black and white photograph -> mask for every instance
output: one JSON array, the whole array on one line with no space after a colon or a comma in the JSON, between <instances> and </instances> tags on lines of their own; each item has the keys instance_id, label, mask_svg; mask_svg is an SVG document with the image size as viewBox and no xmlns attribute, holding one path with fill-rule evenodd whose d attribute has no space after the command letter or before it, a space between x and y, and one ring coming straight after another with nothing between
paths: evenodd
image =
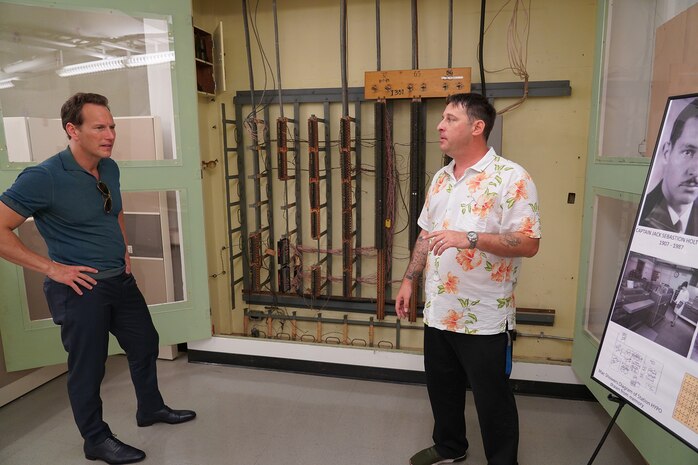
<instances>
[{"instance_id":1,"label":"black and white photograph","mask_svg":"<svg viewBox=\"0 0 698 465\"><path fill-rule=\"evenodd\" d=\"M698 270L685 267L657 258L631 252L628 259L613 308L611 320L643 337L684 357L688 357L693 352L694 336L698 322Z\"/></svg>"},{"instance_id":2,"label":"black and white photograph","mask_svg":"<svg viewBox=\"0 0 698 465\"><path fill-rule=\"evenodd\" d=\"M693 95L683 98L674 99L669 102L657 146L654 161L638 225L693 236L698 236L698 214L696 201L698 197L698 96Z\"/></svg>"}]
</instances>

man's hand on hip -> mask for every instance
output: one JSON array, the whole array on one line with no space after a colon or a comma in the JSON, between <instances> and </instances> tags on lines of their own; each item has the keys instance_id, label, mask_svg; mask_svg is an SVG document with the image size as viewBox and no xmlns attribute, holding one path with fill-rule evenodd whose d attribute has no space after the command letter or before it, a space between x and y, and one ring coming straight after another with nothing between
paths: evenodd
<instances>
[{"instance_id":1,"label":"man's hand on hip","mask_svg":"<svg viewBox=\"0 0 698 465\"><path fill-rule=\"evenodd\" d=\"M97 283L97 280L84 273L97 273L99 270L86 266L76 266L66 265L53 261L47 276L54 281L70 286L78 295L84 295L81 286L91 291Z\"/></svg>"}]
</instances>

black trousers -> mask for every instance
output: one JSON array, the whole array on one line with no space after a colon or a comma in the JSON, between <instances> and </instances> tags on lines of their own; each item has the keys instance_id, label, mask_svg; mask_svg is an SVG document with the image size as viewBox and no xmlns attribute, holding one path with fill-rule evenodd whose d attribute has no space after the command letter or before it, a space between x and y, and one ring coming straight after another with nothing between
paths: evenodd
<instances>
[{"instance_id":1,"label":"black trousers","mask_svg":"<svg viewBox=\"0 0 698 465\"><path fill-rule=\"evenodd\" d=\"M427 386L435 423L433 433L433 440L440 455L446 458L455 458L464 455L469 445L466 438L465 411L466 387L470 384L478 416L484 448L489 465L516 465L519 439L518 414L514 396L508 383L508 376L505 369L508 338L506 333L491 335L469 335L436 329L425 326L424 339L424 352Z\"/></svg>"},{"instance_id":2,"label":"black trousers","mask_svg":"<svg viewBox=\"0 0 698 465\"><path fill-rule=\"evenodd\" d=\"M126 354L137 399L138 410L147 414L161 409L164 405L157 383L156 362L159 348L159 336L153 324L147 305L132 276L125 273L116 277L99 280L92 290L83 289L83 296L78 295L69 286L47 279L44 284L44 290L54 322L61 326L61 336L64 347L68 354L68 393L76 424L87 444L99 444L112 433L102 418L102 401L100 395L100 386L104 376L108 347L109 331L115 336Z\"/></svg>"}]
</instances>

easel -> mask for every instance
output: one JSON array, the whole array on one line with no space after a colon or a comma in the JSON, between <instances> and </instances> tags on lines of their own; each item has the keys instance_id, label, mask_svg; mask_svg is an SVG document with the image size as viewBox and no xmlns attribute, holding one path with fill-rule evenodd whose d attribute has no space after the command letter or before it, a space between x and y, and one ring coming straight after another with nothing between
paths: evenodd
<instances>
[{"instance_id":1,"label":"easel","mask_svg":"<svg viewBox=\"0 0 698 465\"><path fill-rule=\"evenodd\" d=\"M617 419L622 409L626 404L625 400L619 397L612 394L608 394L608 400L618 403L618 406L615 413L610 422L605 432L591 457L587 465L591 465L599 452L605 441Z\"/></svg>"}]
</instances>

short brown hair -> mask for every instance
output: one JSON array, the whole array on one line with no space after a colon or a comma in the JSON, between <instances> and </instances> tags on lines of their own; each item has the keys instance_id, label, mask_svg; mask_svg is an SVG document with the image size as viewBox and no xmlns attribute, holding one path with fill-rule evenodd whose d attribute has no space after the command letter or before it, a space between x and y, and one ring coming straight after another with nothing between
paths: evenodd
<instances>
[{"instance_id":1,"label":"short brown hair","mask_svg":"<svg viewBox=\"0 0 698 465\"><path fill-rule=\"evenodd\" d=\"M448 96L446 101L447 105L452 103L463 108L468 116L472 120L482 120L485 124L485 128L483 133L486 141L490 133L493 129L496 117L496 110L486 97L476 93L461 93L459 94L453 94Z\"/></svg>"},{"instance_id":2,"label":"short brown hair","mask_svg":"<svg viewBox=\"0 0 698 465\"><path fill-rule=\"evenodd\" d=\"M80 126L83 122L82 109L85 104L93 104L106 107L109 110L108 100L105 96L93 93L76 93L65 102L61 108L61 114L62 126L70 140L70 136L67 132L67 124L71 123L75 126Z\"/></svg>"}]
</instances>

